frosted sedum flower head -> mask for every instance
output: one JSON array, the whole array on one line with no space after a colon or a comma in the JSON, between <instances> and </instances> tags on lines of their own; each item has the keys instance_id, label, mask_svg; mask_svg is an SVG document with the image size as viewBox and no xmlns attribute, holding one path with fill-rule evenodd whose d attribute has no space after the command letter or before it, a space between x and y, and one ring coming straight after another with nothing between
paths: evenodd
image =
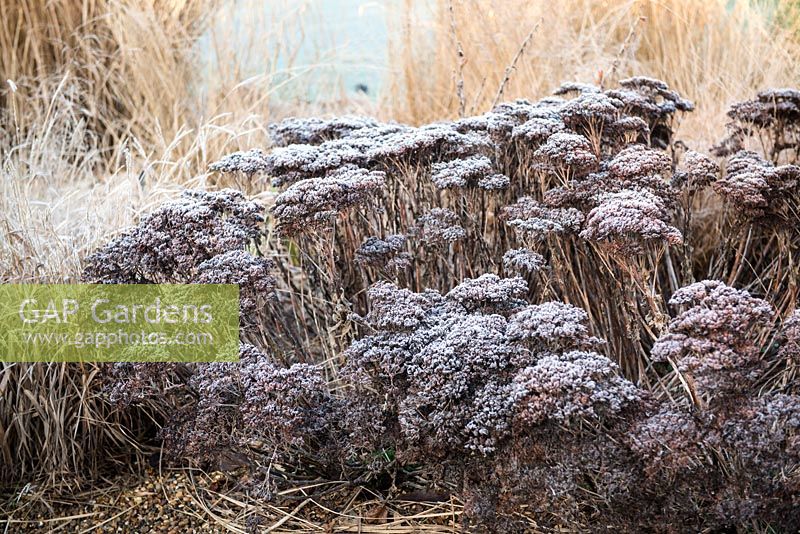
<instances>
[{"instance_id":1,"label":"frosted sedum flower head","mask_svg":"<svg viewBox=\"0 0 800 534\"><path fill-rule=\"evenodd\" d=\"M425 245L431 247L439 247L446 246L467 236L464 229L460 224L460 220L456 214L449 210L444 208L433 208L427 213L421 216L417 221L415 225L414 231L420 238Z\"/></svg>"},{"instance_id":2,"label":"frosted sedum flower head","mask_svg":"<svg viewBox=\"0 0 800 534\"><path fill-rule=\"evenodd\" d=\"M374 328L384 330L410 330L419 326L431 308L440 303L442 297L435 292L423 293L416 293L387 282L378 282L369 288L368 296L371 306L370 312L367 316L367 320Z\"/></svg>"},{"instance_id":3,"label":"frosted sedum flower head","mask_svg":"<svg viewBox=\"0 0 800 534\"><path fill-rule=\"evenodd\" d=\"M518 126L514 127L512 131L512 138L518 140L527 142L534 146L537 146L546 141L553 134L566 131L566 124L560 119L545 117L535 117Z\"/></svg>"},{"instance_id":4,"label":"frosted sedum flower head","mask_svg":"<svg viewBox=\"0 0 800 534\"><path fill-rule=\"evenodd\" d=\"M525 237L529 237L537 241L542 241L552 234L571 234L579 231L584 218L583 214L575 208L550 208L539 203L530 197L522 197L514 204L504 208L503 215L508 225L514 227L517 232Z\"/></svg>"},{"instance_id":5,"label":"frosted sedum flower head","mask_svg":"<svg viewBox=\"0 0 800 534\"><path fill-rule=\"evenodd\" d=\"M772 306L761 299L751 297L747 291L734 289L719 281L705 280L682 288L675 293L670 301L671 305L691 305L688 309L670 321L668 331L654 345L650 354L655 361L674 361L681 371L691 373L703 394L720 395L745 388L757 378L760 353L757 340L763 329L770 326L774 313Z\"/></svg>"},{"instance_id":6,"label":"frosted sedum flower head","mask_svg":"<svg viewBox=\"0 0 800 534\"><path fill-rule=\"evenodd\" d=\"M287 118L277 123L270 124L269 129L270 136L275 146L287 146L293 144L319 144L325 141L347 137L360 130L370 130L381 127L381 123L369 117L351 116L342 116L329 119L313 117L302 118L292 117Z\"/></svg>"},{"instance_id":7,"label":"frosted sedum flower head","mask_svg":"<svg viewBox=\"0 0 800 534\"><path fill-rule=\"evenodd\" d=\"M589 212L584 229L580 235L585 239L601 243L617 253L640 253L648 242L657 242L673 245L682 243L682 235L676 228L668 224L669 213L662 199L646 190L623 190L615 193L608 193L598 197L598 206Z\"/></svg>"},{"instance_id":8,"label":"frosted sedum flower head","mask_svg":"<svg viewBox=\"0 0 800 534\"><path fill-rule=\"evenodd\" d=\"M644 145L634 145L620 151L609 163L608 172L612 177L621 179L630 180L636 177L644 176L659 175L663 177L672 176L672 161L669 155L664 152L651 149Z\"/></svg>"},{"instance_id":9,"label":"frosted sedum flower head","mask_svg":"<svg viewBox=\"0 0 800 534\"><path fill-rule=\"evenodd\" d=\"M508 186L509 182L508 178L498 174L494 171L492 162L488 157L481 155L475 155L465 158L439 163L434 163L431 168L432 174L431 178L437 188L442 189L477 187L484 189L502 189Z\"/></svg>"},{"instance_id":10,"label":"frosted sedum flower head","mask_svg":"<svg viewBox=\"0 0 800 534\"><path fill-rule=\"evenodd\" d=\"M518 303L518 299L527 293L528 287L526 282L521 278L503 278L491 273L486 273L475 279L465 279L457 286L447 293L446 298L469 310L481 308L493 309L506 306L515 307Z\"/></svg>"},{"instance_id":11,"label":"frosted sedum flower head","mask_svg":"<svg viewBox=\"0 0 800 534\"><path fill-rule=\"evenodd\" d=\"M572 421L614 416L640 398L637 388L617 375L617 367L602 355L572 350L599 341L587 336L586 313L565 304L550 303L522 308L519 297L526 293L526 283L520 278L502 279L491 273L465 280L443 298L436 292L415 293L381 282L369 291L372 310L367 318L376 331L354 343L347 352L348 362L342 376L356 388L347 408L350 437L370 451L386 440L387 433L394 436L398 457L414 462L432 458L462 462L465 454L490 455L506 445L512 435L521 435L544 423L568 424Z\"/></svg>"},{"instance_id":12,"label":"frosted sedum flower head","mask_svg":"<svg viewBox=\"0 0 800 534\"><path fill-rule=\"evenodd\" d=\"M249 201L240 192L227 189L218 192L184 191L180 198L166 202L154 212L142 218L137 226L128 230L88 257L83 279L92 283L186 283L191 281L200 264L220 254L242 249L260 234L263 220L263 207Z\"/></svg>"},{"instance_id":13,"label":"frosted sedum flower head","mask_svg":"<svg viewBox=\"0 0 800 534\"><path fill-rule=\"evenodd\" d=\"M224 253L205 261L198 266L193 282L203 284L235 284L239 285L240 305L241 313L245 318L255 313L265 301L274 298L277 279L270 273L277 267L272 260L253 256L244 250L236 250Z\"/></svg>"},{"instance_id":14,"label":"frosted sedum flower head","mask_svg":"<svg viewBox=\"0 0 800 534\"><path fill-rule=\"evenodd\" d=\"M561 112L565 125L577 130L582 127L587 128L599 128L606 124L613 124L616 120L620 110L623 105L621 101L603 93L591 92L585 92L565 104Z\"/></svg>"},{"instance_id":15,"label":"frosted sedum flower head","mask_svg":"<svg viewBox=\"0 0 800 534\"><path fill-rule=\"evenodd\" d=\"M689 149L684 156L681 167L673 176L673 185L695 191L707 187L718 178L720 170L719 165L709 157L705 155Z\"/></svg>"},{"instance_id":16,"label":"frosted sedum flower head","mask_svg":"<svg viewBox=\"0 0 800 534\"><path fill-rule=\"evenodd\" d=\"M411 255L405 251L406 241L406 236L402 235L394 234L388 236L384 239L373 236L366 239L355 252L354 257L356 263L363 266L369 266L382 268L392 271L400 270L409 266L412 261Z\"/></svg>"},{"instance_id":17,"label":"frosted sedum flower head","mask_svg":"<svg viewBox=\"0 0 800 534\"><path fill-rule=\"evenodd\" d=\"M584 94L589 93L600 93L602 92L601 88L593 84L589 84L580 82L564 82L552 93L555 95L566 95L570 93Z\"/></svg>"},{"instance_id":18,"label":"frosted sedum flower head","mask_svg":"<svg viewBox=\"0 0 800 534\"><path fill-rule=\"evenodd\" d=\"M278 231L287 234L302 234L329 225L341 214L354 207L368 202L380 193L385 183L385 173L378 171L371 171L353 166L344 166L320 178L311 178L299 181L278 196L272 209Z\"/></svg>"},{"instance_id":19,"label":"frosted sedum flower head","mask_svg":"<svg viewBox=\"0 0 800 534\"><path fill-rule=\"evenodd\" d=\"M528 274L537 272L546 267L546 261L542 255L524 248L508 250L503 256L503 264L505 271L514 272L521 274Z\"/></svg>"},{"instance_id":20,"label":"frosted sedum flower head","mask_svg":"<svg viewBox=\"0 0 800 534\"><path fill-rule=\"evenodd\" d=\"M250 176L267 171L269 168L268 161L265 153L259 149L251 149L251 150L232 153L211 164L209 170L226 173L231 173L238 172Z\"/></svg>"},{"instance_id":21,"label":"frosted sedum flower head","mask_svg":"<svg viewBox=\"0 0 800 534\"><path fill-rule=\"evenodd\" d=\"M518 402L519 410L515 418L526 425L535 425L547 421L563 422L578 418L591 418L606 414L616 414L628 405L641 400L641 394L637 387L618 375L617 366L607 358L596 353L580 351L571 351L566 353L542 356L534 365L521 370L514 378L512 391Z\"/></svg>"},{"instance_id":22,"label":"frosted sedum flower head","mask_svg":"<svg viewBox=\"0 0 800 534\"><path fill-rule=\"evenodd\" d=\"M713 183L714 190L726 200L730 206L744 218L757 221L768 225L790 220L795 216L793 212L797 205L796 199L800 191L800 168L793 165L774 166L754 152L739 151L729 161L724 175Z\"/></svg>"},{"instance_id":23,"label":"frosted sedum flower head","mask_svg":"<svg viewBox=\"0 0 800 534\"><path fill-rule=\"evenodd\" d=\"M549 137L545 143L534 152L534 157L549 163L554 169L566 169L575 174L583 174L596 168L599 162L592 150L591 144L587 138L581 135L569 133L555 133Z\"/></svg>"},{"instance_id":24,"label":"frosted sedum flower head","mask_svg":"<svg viewBox=\"0 0 800 534\"><path fill-rule=\"evenodd\" d=\"M552 350L559 348L582 347L601 344L601 340L589 336L588 323L588 315L583 309L564 303L554 301L536 305L530 305L513 314L509 319L507 334L511 339L537 345Z\"/></svg>"},{"instance_id":25,"label":"frosted sedum flower head","mask_svg":"<svg viewBox=\"0 0 800 534\"><path fill-rule=\"evenodd\" d=\"M324 433L330 423L328 419L330 406L326 383L319 369L307 364L295 364L288 368L282 368L262 357L257 361L244 366L241 372L244 393L242 402L239 408L244 422L251 430L252 434L269 438L271 443L279 443L284 447L289 446L300 447Z\"/></svg>"}]
</instances>

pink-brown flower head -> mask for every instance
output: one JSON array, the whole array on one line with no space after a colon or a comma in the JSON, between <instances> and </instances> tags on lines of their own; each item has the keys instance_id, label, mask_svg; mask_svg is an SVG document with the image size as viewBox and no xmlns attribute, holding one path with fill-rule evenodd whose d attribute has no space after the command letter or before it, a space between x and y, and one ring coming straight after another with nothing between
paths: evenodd
<instances>
[{"instance_id":1,"label":"pink-brown flower head","mask_svg":"<svg viewBox=\"0 0 800 534\"><path fill-rule=\"evenodd\" d=\"M586 92L567 102L561 110L561 115L565 124L569 127L576 130L583 128L590 132L595 131L599 134L603 126L613 124L617 120L620 110L623 106L622 102L603 93L591 92Z\"/></svg>"},{"instance_id":2,"label":"pink-brown flower head","mask_svg":"<svg viewBox=\"0 0 800 534\"><path fill-rule=\"evenodd\" d=\"M373 171L349 165L337 169L320 178L311 178L299 181L276 197L272 210L273 215L276 220L276 228L280 233L300 235L330 225L338 216L357 206L368 204L380 194L385 184L385 172Z\"/></svg>"},{"instance_id":3,"label":"pink-brown flower head","mask_svg":"<svg viewBox=\"0 0 800 534\"><path fill-rule=\"evenodd\" d=\"M752 297L747 291L734 289L719 281L705 280L682 288L674 293L670 305L691 305L669 322L668 332L654 344L650 355L654 361L674 361L682 372L691 372L702 394L721 394L746 387L757 377L760 352L757 339L771 323L774 313L772 306L763 300Z\"/></svg>"},{"instance_id":4,"label":"pink-brown flower head","mask_svg":"<svg viewBox=\"0 0 800 534\"><path fill-rule=\"evenodd\" d=\"M502 278L492 273L486 273L475 279L465 279L445 295L449 301L456 303L470 311L477 309L505 309L517 307L520 303L519 299L527 293L528 286L524 279L518 277L508 278Z\"/></svg>"},{"instance_id":5,"label":"pink-brown flower head","mask_svg":"<svg viewBox=\"0 0 800 534\"><path fill-rule=\"evenodd\" d=\"M346 137L358 130L373 130L380 127L387 126L369 117L353 116L342 116L329 119L324 119L316 117L289 117L277 123L269 124L269 134L275 146L286 146L294 144L319 144L325 141Z\"/></svg>"},{"instance_id":6,"label":"pink-brown flower head","mask_svg":"<svg viewBox=\"0 0 800 534\"><path fill-rule=\"evenodd\" d=\"M682 243L682 235L677 229L669 224L670 215L663 200L658 196L646 190L632 190L626 189L618 192L603 194L598 197L598 205L589 212L584 228L580 235L585 239L604 244L616 252L626 254L640 253L647 242L655 242L673 245Z\"/></svg>"},{"instance_id":7,"label":"pink-brown flower head","mask_svg":"<svg viewBox=\"0 0 800 534\"><path fill-rule=\"evenodd\" d=\"M406 242L406 236L394 234L382 239L375 236L371 236L364 241L355 252L354 257L356 263L363 266L369 266L387 269L391 271L401 270L407 267L411 264L412 258L410 254L405 252Z\"/></svg>"},{"instance_id":8,"label":"pink-brown flower head","mask_svg":"<svg viewBox=\"0 0 800 534\"><path fill-rule=\"evenodd\" d=\"M503 256L503 266L506 271L521 274L531 274L540 271L546 267L546 261L542 255L525 248L508 250Z\"/></svg>"},{"instance_id":9,"label":"pink-brown flower head","mask_svg":"<svg viewBox=\"0 0 800 534\"><path fill-rule=\"evenodd\" d=\"M538 359L535 364L522 370L514 377L513 394L517 400L515 419L525 425L538 425L549 421L563 423L573 420L615 415L631 404L641 400L641 394L638 388L618 374L618 367L606 357L593 352L571 351L566 353L546 355Z\"/></svg>"},{"instance_id":10,"label":"pink-brown flower head","mask_svg":"<svg viewBox=\"0 0 800 534\"><path fill-rule=\"evenodd\" d=\"M426 246L433 247L437 247L446 246L454 242L462 239L466 237L466 232L460 224L460 221L457 215L451 211L444 208L433 208L427 213L421 216L416 222L414 230L415 234L419 237Z\"/></svg>"},{"instance_id":11,"label":"pink-brown flower head","mask_svg":"<svg viewBox=\"0 0 800 534\"><path fill-rule=\"evenodd\" d=\"M680 169L673 175L673 185L680 188L686 188L690 191L695 191L707 187L718 178L720 170L719 164L707 156L692 150L690 150L685 153Z\"/></svg>"},{"instance_id":12,"label":"pink-brown flower head","mask_svg":"<svg viewBox=\"0 0 800 534\"><path fill-rule=\"evenodd\" d=\"M587 138L581 135L561 132L553 134L534 153L534 157L547 163L555 169L567 170L572 174L583 174L596 168L599 162L592 150L591 144Z\"/></svg>"},{"instance_id":13,"label":"pink-brown flower head","mask_svg":"<svg viewBox=\"0 0 800 534\"><path fill-rule=\"evenodd\" d=\"M208 168L212 171L227 173L238 172L250 176L267 171L270 167L265 153L261 150L256 148L246 151L241 151L230 154L211 164Z\"/></svg>"},{"instance_id":14,"label":"pink-brown flower head","mask_svg":"<svg viewBox=\"0 0 800 534\"><path fill-rule=\"evenodd\" d=\"M92 283L185 283L191 279L199 265L219 254L242 249L260 234L263 220L263 208L258 204L248 201L241 192L228 189L218 192L184 191L180 198L164 203L154 212L142 218L137 226L125 232L88 257L83 279Z\"/></svg>"},{"instance_id":15,"label":"pink-brown flower head","mask_svg":"<svg viewBox=\"0 0 800 534\"><path fill-rule=\"evenodd\" d=\"M573 208L550 208L539 203L530 197L522 197L514 204L504 208L503 215L507 224L513 227L520 234L538 241L542 241L552 234L573 234L579 231L584 218L581 212Z\"/></svg>"},{"instance_id":16,"label":"pink-brown flower head","mask_svg":"<svg viewBox=\"0 0 800 534\"><path fill-rule=\"evenodd\" d=\"M439 163L434 163L431 167L431 178L438 189L464 188L501 189L508 187L509 181L507 177L496 173L490 159L483 155L475 155Z\"/></svg>"}]
</instances>

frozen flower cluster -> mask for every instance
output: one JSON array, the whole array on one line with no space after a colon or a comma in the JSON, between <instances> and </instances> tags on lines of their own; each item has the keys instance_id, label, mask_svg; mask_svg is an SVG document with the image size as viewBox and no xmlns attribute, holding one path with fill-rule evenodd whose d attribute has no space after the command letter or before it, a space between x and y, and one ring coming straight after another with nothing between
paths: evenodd
<instances>
[{"instance_id":1,"label":"frozen flower cluster","mask_svg":"<svg viewBox=\"0 0 800 534\"><path fill-rule=\"evenodd\" d=\"M363 168L348 165L339 168L320 178L309 178L295 183L277 197L272 208L272 214L276 221L276 227L278 231L288 235L298 235L329 226L340 214L356 206L368 204L375 196L379 195L385 184L385 173L378 171L369 171Z\"/></svg>"},{"instance_id":2,"label":"frozen flower cluster","mask_svg":"<svg viewBox=\"0 0 800 534\"><path fill-rule=\"evenodd\" d=\"M716 156L730 156L745 148L746 141L751 138L758 140L759 144L765 145L766 156L775 164L782 158L794 163L797 159L800 146L800 91L792 88L766 89L758 93L755 99L745 101L733 104L728 112L731 122L727 124L728 134L713 150Z\"/></svg>"},{"instance_id":3,"label":"frozen flower cluster","mask_svg":"<svg viewBox=\"0 0 800 534\"><path fill-rule=\"evenodd\" d=\"M444 296L432 291L415 293L384 282L370 289L371 310L366 319L376 331L355 342L346 352L348 362L342 373L356 391L347 397L352 402L348 426L353 440L369 448L385 441L389 435L397 445L397 454L409 462L423 458L456 458L468 452L487 456L502 447L512 436L548 422L567 424L572 420L611 417L641 399L637 387L619 376L617 367L602 355L577 349L597 346L601 341L588 335L587 316L582 310L557 302L528 306L522 298L528 287L522 278L503 279L489 273L464 281Z\"/></svg>"},{"instance_id":4,"label":"frozen flower cluster","mask_svg":"<svg viewBox=\"0 0 800 534\"><path fill-rule=\"evenodd\" d=\"M573 234L578 232L584 219L584 215L578 210L574 208L550 208L536 201L530 197L522 197L516 203L505 208L503 215L508 225L513 227L517 232L536 241L542 241L552 234Z\"/></svg>"},{"instance_id":5,"label":"frozen flower cluster","mask_svg":"<svg viewBox=\"0 0 800 534\"><path fill-rule=\"evenodd\" d=\"M266 171L268 169L266 155L261 149L252 149L247 151L241 151L235 152L224 157L218 161L210 165L209 169L213 171L227 173L233 173L238 172L250 176Z\"/></svg>"},{"instance_id":6,"label":"frozen flower cluster","mask_svg":"<svg viewBox=\"0 0 800 534\"><path fill-rule=\"evenodd\" d=\"M594 418L604 415L615 415L631 404L641 400L641 393L635 385L620 376L617 366L607 358L593 352L570 351L559 354L545 354L532 365L521 370L513 379L513 395L521 399L515 419L525 425L536 425L546 421L564 422L576 418Z\"/></svg>"},{"instance_id":7,"label":"frozen flower cluster","mask_svg":"<svg viewBox=\"0 0 800 534\"><path fill-rule=\"evenodd\" d=\"M87 258L83 279L92 283L185 283L194 281L200 265L217 256L233 251L240 251L260 235L263 221L263 207L246 199L240 192L227 189L219 192L185 191L179 199L166 202L154 212L142 218L138 226L126 231Z\"/></svg>"},{"instance_id":8,"label":"frozen flower cluster","mask_svg":"<svg viewBox=\"0 0 800 534\"><path fill-rule=\"evenodd\" d=\"M589 335L588 322L588 315L583 309L561 302L554 301L541 304L527 306L514 313L509 319L507 333L513 340L522 342L534 349L541 351L555 350L571 347L588 347L601 345L603 341Z\"/></svg>"},{"instance_id":9,"label":"frozen flower cluster","mask_svg":"<svg viewBox=\"0 0 800 534\"><path fill-rule=\"evenodd\" d=\"M728 162L724 175L715 181L713 185L715 191L738 213L747 220L754 220L769 224L777 224L791 220L795 216L800 192L800 167L793 165L775 166L754 152L746 151L738 151Z\"/></svg>"},{"instance_id":10,"label":"frozen flower cluster","mask_svg":"<svg viewBox=\"0 0 800 534\"><path fill-rule=\"evenodd\" d=\"M433 208L418 219L412 231L418 236L425 245L431 247L438 247L445 246L462 239L466 238L466 231L460 224L460 220L458 216L450 210L443 208Z\"/></svg>"},{"instance_id":11,"label":"frozen flower cluster","mask_svg":"<svg viewBox=\"0 0 800 534\"><path fill-rule=\"evenodd\" d=\"M687 373L697 385L700 394L710 397L722 397L729 392L748 388L758 376L761 356L759 337L771 324L774 314L772 306L763 300L751 296L747 291L734 289L719 281L707 280L686 286L675 292L670 302L673 306L688 305L687 309L670 321L668 332L659 339L652 348L651 355L655 361L671 361L683 373Z\"/></svg>"},{"instance_id":12,"label":"frozen flower cluster","mask_svg":"<svg viewBox=\"0 0 800 534\"><path fill-rule=\"evenodd\" d=\"M519 140L523 140L533 146L539 145L545 141L553 134L563 132L568 129L562 120L556 118L544 117L534 117L518 126L515 126L512 131L512 138Z\"/></svg>"},{"instance_id":13,"label":"frozen flower cluster","mask_svg":"<svg viewBox=\"0 0 800 534\"><path fill-rule=\"evenodd\" d=\"M546 260L542 255L524 248L512 249L504 253L503 258L503 266L506 271L521 274L528 274L537 272L546 267Z\"/></svg>"},{"instance_id":14,"label":"frozen flower cluster","mask_svg":"<svg viewBox=\"0 0 800 534\"><path fill-rule=\"evenodd\" d=\"M702 419L686 410L665 405L660 411L638 422L632 430L628 438L628 442L632 450L644 463L645 474L650 478L660 477L673 478L681 475L692 474L711 461L708 456L711 452L705 450L706 442L704 423Z\"/></svg>"},{"instance_id":15,"label":"frozen flower cluster","mask_svg":"<svg viewBox=\"0 0 800 534\"><path fill-rule=\"evenodd\" d=\"M233 250L213 257L198 265L193 282L203 284L237 284L239 288L240 308L242 317L246 318L256 313L266 300L274 298L277 279L271 274L276 268L275 262L266 258L254 256L244 250Z\"/></svg>"},{"instance_id":16,"label":"frozen flower cluster","mask_svg":"<svg viewBox=\"0 0 800 534\"><path fill-rule=\"evenodd\" d=\"M371 236L364 241L355 252L354 259L357 264L364 266L369 266L381 268L391 271L401 270L409 266L412 261L412 257L409 253L405 251L406 245L406 235L392 234L382 239L375 236Z\"/></svg>"},{"instance_id":17,"label":"frozen flower cluster","mask_svg":"<svg viewBox=\"0 0 800 534\"><path fill-rule=\"evenodd\" d=\"M274 145L283 147L295 144L305 144L316 145L327 141L349 136L358 131L367 129L372 130L383 125L373 118L358 116L342 116L328 119L313 117L290 117L269 126L269 133Z\"/></svg>"},{"instance_id":18,"label":"frozen flower cluster","mask_svg":"<svg viewBox=\"0 0 800 534\"><path fill-rule=\"evenodd\" d=\"M682 236L679 230L668 223L670 216L663 200L658 196L645 189L639 190L625 189L619 192L600 195L597 199L598 205L589 212L581 237L588 240L598 242L621 254L635 254L641 252L644 244L654 241L671 245L682 243Z\"/></svg>"},{"instance_id":19,"label":"frozen flower cluster","mask_svg":"<svg viewBox=\"0 0 800 534\"><path fill-rule=\"evenodd\" d=\"M322 439L333 419L331 412L332 405L325 380L318 368L308 364L296 363L287 368L281 367L264 358L260 358L243 366L240 372L243 392L243 396L239 409L243 422L251 436L264 437L271 443L302 447Z\"/></svg>"},{"instance_id":20,"label":"frozen flower cluster","mask_svg":"<svg viewBox=\"0 0 800 534\"><path fill-rule=\"evenodd\" d=\"M709 157L705 155L689 149L684 156L680 169L673 174L672 185L675 187L695 192L709 186L719 178L720 169L719 164Z\"/></svg>"},{"instance_id":21,"label":"frozen flower cluster","mask_svg":"<svg viewBox=\"0 0 800 534\"><path fill-rule=\"evenodd\" d=\"M471 311L477 309L513 309L521 304L520 298L526 294L528 289L527 283L519 277L509 278L503 278L491 273L486 273L475 279L466 279L446 294L446 298Z\"/></svg>"},{"instance_id":22,"label":"frozen flower cluster","mask_svg":"<svg viewBox=\"0 0 800 534\"><path fill-rule=\"evenodd\" d=\"M558 132L549 136L546 142L539 147L534 153L534 157L546 162L554 169L579 174L583 174L596 168L599 162L592 150L591 142L582 135Z\"/></svg>"},{"instance_id":23,"label":"frozen flower cluster","mask_svg":"<svg viewBox=\"0 0 800 534\"><path fill-rule=\"evenodd\" d=\"M431 168L432 174L431 179L438 189L469 188L477 187L487 190L505 189L509 184L509 178L494 171L492 162L486 155L475 155L463 159L459 159L433 164Z\"/></svg>"}]
</instances>

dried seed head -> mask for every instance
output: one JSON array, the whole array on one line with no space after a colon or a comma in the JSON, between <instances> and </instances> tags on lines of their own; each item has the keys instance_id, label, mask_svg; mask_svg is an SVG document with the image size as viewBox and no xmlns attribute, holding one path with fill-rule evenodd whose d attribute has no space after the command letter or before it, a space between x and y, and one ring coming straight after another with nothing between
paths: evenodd
<instances>
[{"instance_id":1,"label":"dried seed head","mask_svg":"<svg viewBox=\"0 0 800 534\"><path fill-rule=\"evenodd\" d=\"M582 94L587 93L601 93L601 88L595 85L578 82L564 82L552 93L555 95L566 95L572 93Z\"/></svg>"},{"instance_id":2,"label":"dried seed head","mask_svg":"<svg viewBox=\"0 0 800 534\"><path fill-rule=\"evenodd\" d=\"M673 179L673 186L687 188L691 191L695 191L706 187L716 180L719 175L720 168L716 162L704 154L689 150L684 156L681 169L674 174Z\"/></svg>"},{"instance_id":3,"label":"dried seed head","mask_svg":"<svg viewBox=\"0 0 800 534\"><path fill-rule=\"evenodd\" d=\"M138 226L127 231L88 257L82 279L92 283L185 283L191 281L199 264L220 254L242 249L261 233L263 207L247 200L240 192L228 189L218 192L184 191L179 199L166 202L154 212L142 218Z\"/></svg>"},{"instance_id":4,"label":"dried seed head","mask_svg":"<svg viewBox=\"0 0 800 534\"><path fill-rule=\"evenodd\" d=\"M503 209L503 216L509 225L515 228L518 233L538 241L544 240L551 234L570 234L579 232L584 217L581 212L573 208L550 208L540 204L530 197L523 197L514 204Z\"/></svg>"},{"instance_id":5,"label":"dried seed head","mask_svg":"<svg viewBox=\"0 0 800 534\"><path fill-rule=\"evenodd\" d=\"M492 162L488 157L481 155L474 155L461 159L457 159L440 163L434 163L431 168L432 174L431 178L438 189L479 187L485 189L502 189L508 186L510 180L506 177L495 173Z\"/></svg>"},{"instance_id":6,"label":"dried seed head","mask_svg":"<svg viewBox=\"0 0 800 534\"><path fill-rule=\"evenodd\" d=\"M524 279L518 277L510 278L501 278L491 273L486 273L475 279L465 279L457 286L447 293L446 298L451 301L456 303L471 311L477 309L503 309L515 307L519 305L518 299L527 293L528 287Z\"/></svg>"},{"instance_id":7,"label":"dried seed head","mask_svg":"<svg viewBox=\"0 0 800 534\"><path fill-rule=\"evenodd\" d=\"M251 150L232 153L211 164L209 168L212 171L227 173L238 172L249 176L268 171L269 165L265 153L259 149L251 149Z\"/></svg>"},{"instance_id":8,"label":"dried seed head","mask_svg":"<svg viewBox=\"0 0 800 534\"><path fill-rule=\"evenodd\" d=\"M670 301L672 305L692 305L670 321L668 333L659 339L652 348L651 355L654 361L674 361L681 371L691 373L701 394L724 396L727 392L740 390L752 384L757 375L760 352L757 341L763 330L770 326L774 313L772 306L760 299L752 297L747 291L734 289L719 281L707 280L684 287L676 292Z\"/></svg>"},{"instance_id":9,"label":"dried seed head","mask_svg":"<svg viewBox=\"0 0 800 534\"><path fill-rule=\"evenodd\" d=\"M581 135L566 133L555 133L548 138L546 142L533 153L535 157L550 164L554 169L566 168L574 174L583 174L596 168L599 162L592 150L592 146L588 139Z\"/></svg>"},{"instance_id":10,"label":"dried seed head","mask_svg":"<svg viewBox=\"0 0 800 534\"><path fill-rule=\"evenodd\" d=\"M598 196L598 206L592 209L588 215L584 229L580 235L585 239L602 243L618 253L625 254L634 254L642 252L644 245L653 241L673 245L682 243L682 235L676 228L668 224L670 218L669 213L662 199L646 190L630 190L626 189L615 193L609 193Z\"/></svg>"},{"instance_id":11,"label":"dried seed head","mask_svg":"<svg viewBox=\"0 0 800 534\"><path fill-rule=\"evenodd\" d=\"M275 262L266 258L256 257L243 250L234 250L213 257L198 265L196 275L193 282L203 284L235 284L239 285L240 308L242 316L246 318L255 313L264 302L275 297L274 293L277 282L276 278L270 274L276 267Z\"/></svg>"},{"instance_id":12,"label":"dried seed head","mask_svg":"<svg viewBox=\"0 0 800 534\"><path fill-rule=\"evenodd\" d=\"M433 208L417 220L414 230L426 246L433 247L437 247L446 246L467 236L463 227L460 226L460 221L457 215L451 211L443 208Z\"/></svg>"},{"instance_id":13,"label":"dried seed head","mask_svg":"<svg viewBox=\"0 0 800 534\"><path fill-rule=\"evenodd\" d=\"M543 269L546 265L546 261L542 255L524 248L508 250L503 256L503 264L505 271L514 272L521 274L529 274L537 272Z\"/></svg>"},{"instance_id":14,"label":"dried seed head","mask_svg":"<svg viewBox=\"0 0 800 534\"><path fill-rule=\"evenodd\" d=\"M369 266L387 269L388 270L400 270L408 267L411 263L412 259L411 255L404 251L406 244L406 236L402 235L389 235L384 240L374 236L368 237L355 252L354 257L357 264L364 266Z\"/></svg>"},{"instance_id":15,"label":"dried seed head","mask_svg":"<svg viewBox=\"0 0 800 534\"><path fill-rule=\"evenodd\" d=\"M387 126L369 117L351 116L343 116L330 119L324 119L313 117L302 118L294 117L287 118L277 123L270 124L269 129L270 136L275 146L287 146L293 144L319 144L325 141L347 137L359 130L372 130Z\"/></svg>"},{"instance_id":16,"label":"dried seed head","mask_svg":"<svg viewBox=\"0 0 800 534\"><path fill-rule=\"evenodd\" d=\"M337 169L320 178L311 178L299 181L277 196L272 212L277 222L276 227L279 232L291 235L297 235L313 231L328 226L341 214L356 206L367 204L379 194L385 185L385 173L348 165Z\"/></svg>"},{"instance_id":17,"label":"dried seed head","mask_svg":"<svg viewBox=\"0 0 800 534\"><path fill-rule=\"evenodd\" d=\"M780 224L792 218L797 204L797 196L800 191L800 168L793 165L786 165L775 167L756 153L747 151L740 151L729 160L725 174L713 183L714 190L728 202L743 218L756 221L766 225Z\"/></svg>"}]
</instances>

